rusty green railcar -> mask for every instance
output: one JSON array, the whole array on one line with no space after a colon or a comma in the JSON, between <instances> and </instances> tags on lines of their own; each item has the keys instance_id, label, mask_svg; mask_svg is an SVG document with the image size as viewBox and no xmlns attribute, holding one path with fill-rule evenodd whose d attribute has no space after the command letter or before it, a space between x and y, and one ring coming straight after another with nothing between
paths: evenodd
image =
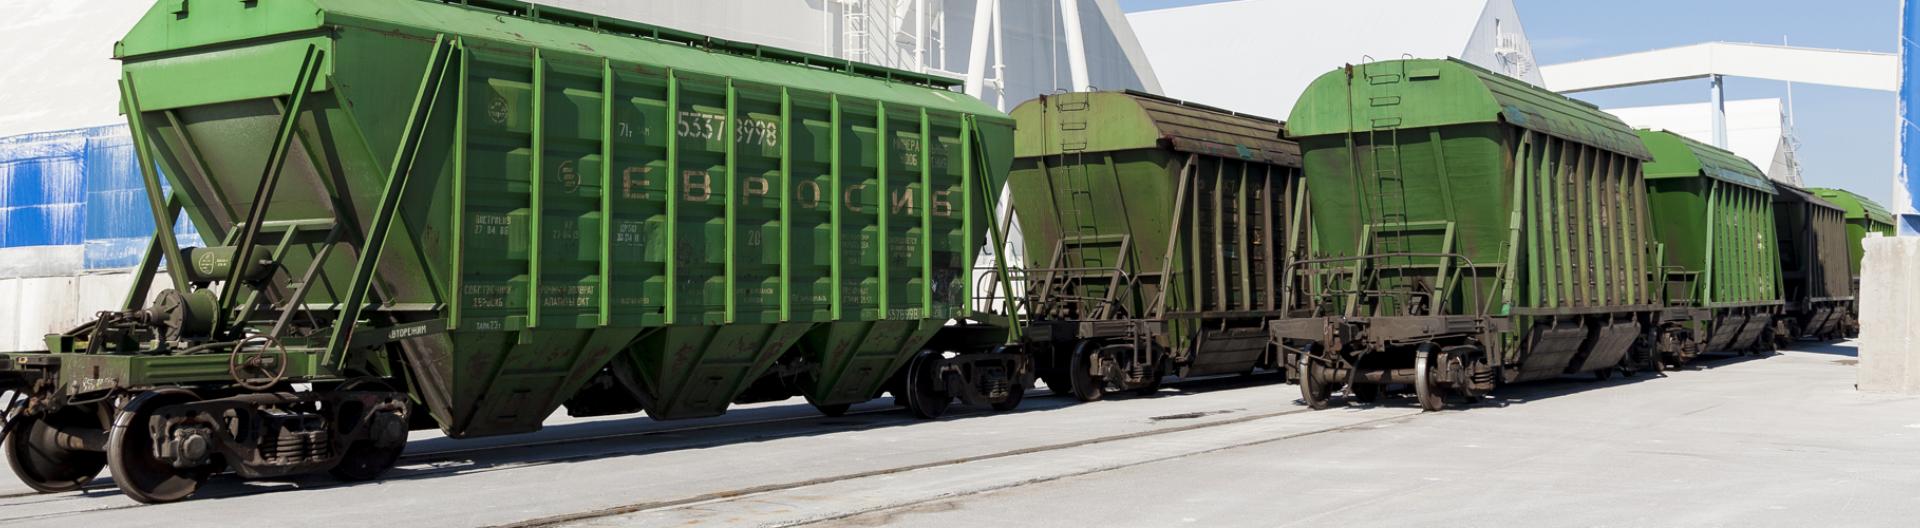
<instances>
[{"instance_id":1,"label":"rusty green railcar","mask_svg":"<svg viewBox=\"0 0 1920 528\"><path fill-rule=\"evenodd\" d=\"M1300 375L1304 401L1319 409L1344 385L1360 400L1376 399L1384 385L1411 384L1423 409L1443 409L1448 394L1474 401L1498 384L1584 373L1609 374L1625 359L1659 307L1651 285L1652 243L1642 164L1651 157L1631 127L1597 108L1457 60L1394 60L1344 67L1317 78L1299 98L1288 121L1292 137L1300 143L1316 240L1314 257L1297 262L1294 271L1310 284L1302 295L1315 305L1313 316L1270 322L1275 339L1307 341Z\"/></svg>"},{"instance_id":2,"label":"rusty green railcar","mask_svg":"<svg viewBox=\"0 0 1920 528\"><path fill-rule=\"evenodd\" d=\"M1827 202L1843 209L1847 230L1849 269L1854 281L1858 280L1863 252L1863 239L1875 236L1895 236L1894 217L1885 207L1864 196L1844 189L1824 188L1808 188L1807 191Z\"/></svg>"},{"instance_id":3,"label":"rusty green railcar","mask_svg":"<svg viewBox=\"0 0 1920 528\"><path fill-rule=\"evenodd\" d=\"M1852 275L1849 265L1849 241L1844 209L1803 189L1785 184L1776 184L1780 191L1775 200L1777 237L1781 248L1780 270L1785 304L1786 336L1790 338L1812 337L1820 339L1831 339L1858 333Z\"/></svg>"},{"instance_id":4,"label":"rusty green railcar","mask_svg":"<svg viewBox=\"0 0 1920 528\"><path fill-rule=\"evenodd\" d=\"M1861 263L1864 251L1863 240L1870 237L1881 236L1891 237L1896 235L1894 217L1885 207L1864 196L1843 189L1809 188L1808 191L1825 200L1844 209L1847 228L1849 268L1851 276L1850 289L1852 295L1857 301L1859 294ZM1857 324L1847 328L1849 337L1857 336ZM1858 321L1857 303L1849 313L1853 320Z\"/></svg>"},{"instance_id":5,"label":"rusty green railcar","mask_svg":"<svg viewBox=\"0 0 1920 528\"><path fill-rule=\"evenodd\" d=\"M1665 309L1653 348L1660 358L1636 358L1636 368L1685 363L1702 353L1753 351L1773 347L1781 333L1775 319L1783 307L1779 273L1780 249L1774 224L1774 183L1750 162L1730 152L1666 131L1640 130L1639 135L1655 159L1643 165L1648 186L1652 239L1660 244L1660 267L1655 271Z\"/></svg>"},{"instance_id":6,"label":"rusty green railcar","mask_svg":"<svg viewBox=\"0 0 1920 528\"><path fill-rule=\"evenodd\" d=\"M393 464L410 423L434 424L456 438L532 431L563 404L578 414L644 411L660 419L716 415L733 402L801 395L831 415L890 389L919 415L938 415L954 397L1005 408L1019 402L1025 360L992 347L1009 341L1008 328L948 323L972 318L970 267L992 232L991 203L1012 156L1012 120L941 79L507 0L374 0L184 1L157 2L114 49L123 64L122 95L158 226L183 213L215 247L181 251L165 227L153 238L124 308L48 340L49 351L0 354L0 387L23 395L9 406L8 454L28 484L45 491L77 488L109 464L122 490L151 503L184 498L220 466L253 477L329 470L344 479L372 478ZM161 171L175 193L162 196Z\"/></svg>"},{"instance_id":7,"label":"rusty green railcar","mask_svg":"<svg viewBox=\"0 0 1920 528\"><path fill-rule=\"evenodd\" d=\"M1807 191L1830 203L1843 208L1848 231L1850 270L1857 281L1862 255L1862 239L1874 236L1896 236L1894 218L1888 209L1876 202L1862 195L1844 189L1830 188L1808 188Z\"/></svg>"},{"instance_id":8,"label":"rusty green railcar","mask_svg":"<svg viewBox=\"0 0 1920 528\"><path fill-rule=\"evenodd\" d=\"M1025 335L1039 374L1054 391L1090 401L1109 391L1153 391L1165 375L1194 376L1247 372L1280 364L1264 328L1265 320L1286 316L1293 307L1282 272L1306 244L1304 200L1297 145L1284 139L1282 122L1137 92L1093 92L1047 95L1016 107L1016 158L1009 179L1011 198L1024 236L1025 266L1018 276L1024 285Z\"/></svg>"}]
</instances>

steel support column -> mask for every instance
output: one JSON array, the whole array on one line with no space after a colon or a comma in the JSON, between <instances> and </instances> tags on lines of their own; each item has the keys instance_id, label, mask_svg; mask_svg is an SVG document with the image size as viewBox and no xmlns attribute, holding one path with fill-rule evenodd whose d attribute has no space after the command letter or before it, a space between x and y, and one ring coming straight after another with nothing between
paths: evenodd
<instances>
[{"instance_id":1,"label":"steel support column","mask_svg":"<svg viewBox=\"0 0 1920 528\"><path fill-rule=\"evenodd\" d=\"M1712 138L1714 146L1724 149L1728 147L1728 143L1724 89L1724 77L1720 75L1711 75L1710 99L1711 103Z\"/></svg>"}]
</instances>

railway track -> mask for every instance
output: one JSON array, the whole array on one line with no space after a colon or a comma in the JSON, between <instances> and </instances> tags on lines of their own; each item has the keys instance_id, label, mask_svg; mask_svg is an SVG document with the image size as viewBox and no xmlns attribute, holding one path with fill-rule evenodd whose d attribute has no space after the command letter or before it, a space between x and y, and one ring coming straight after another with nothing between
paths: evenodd
<instances>
[{"instance_id":1,"label":"railway track","mask_svg":"<svg viewBox=\"0 0 1920 528\"><path fill-rule=\"evenodd\" d=\"M714 448L736 443L765 441L821 433L822 427L785 425L825 420L843 421L832 432L855 432L915 423L914 419L890 406L854 411L838 418L823 418L808 410L803 414L647 430L546 438L482 446L427 449L405 455L394 472L382 480L399 481L439 478L454 474L517 470L554 464L660 452ZM1289 409L1197 423L1167 426L1143 432L1084 439L791 482L744 488L663 501L652 501L642 506L595 514L609 515L708 500L717 496L736 496L788 489L829 482L1009 457L1135 438L1178 433L1298 413L1305 409ZM81 492L49 495L20 492L0 493L0 524L45 521L146 506L135 502L104 500L117 492L110 480L101 479ZM355 486L323 477L264 482L216 477L205 491L204 498L225 500L287 492L324 490ZM1188 380L1171 386L1184 389L1205 388L1213 389L1265 385L1269 380L1259 377ZM1045 396L1045 390L1038 390L1028 402L1035 409L1071 406L1070 399ZM1157 424L1211 416L1221 411L1205 411L1154 417ZM714 433L671 442L640 445L629 440L664 437L703 432ZM502 456L510 452L548 448L552 453ZM990 414L984 410L959 413L955 417Z\"/></svg>"},{"instance_id":2,"label":"railway track","mask_svg":"<svg viewBox=\"0 0 1920 528\"><path fill-rule=\"evenodd\" d=\"M1301 408L1241 416L1231 419L1078 440L876 470L708 493L667 500L649 501L599 510L559 515L500 525L493 528L542 528L573 525L622 516L670 510L681 507L698 505L705 509L718 509L721 503L756 501L766 496L790 492L801 494L806 489L851 481L1028 455L1040 454L1089 446L1228 427L1292 415L1315 412L1311 409ZM1340 425L1189 450L1086 469L1065 471L1038 478L1024 478L961 491L934 494L910 500L892 502L793 521L768 523L775 526L800 526L832 521L1022 486L1128 468L1185 457L1336 432L1358 429L1417 417L1420 413L1407 411Z\"/></svg>"},{"instance_id":3,"label":"railway track","mask_svg":"<svg viewBox=\"0 0 1920 528\"><path fill-rule=\"evenodd\" d=\"M544 439L484 446L429 450L404 454L396 467L404 473L386 477L387 480L432 477L470 467L466 465L435 466L458 461L464 456L543 447L561 446L723 429L745 428L826 419L820 415L810 413L803 415L720 423L712 423L670 428ZM97 500L96 492L114 492L116 486L109 480L98 480L78 493L49 494L45 495L30 491L0 493L0 501L32 497L44 497L46 501L0 502L0 507L28 504L44 504L65 501ZM283 487L266 487L258 490L228 493L211 492L208 498L231 498L291 491ZM519 461L518 466L593 458L587 454L555 458ZM849 412L839 418L895 413L898 409L890 407ZM676 445L671 449L693 449L727 444L738 440L716 440L690 445ZM352 485L353 483L299 485L299 490L322 489ZM73 512L73 513L147 506L136 503ZM44 518L38 517L11 518L0 514L0 523L17 520ZM642 449L607 454L637 454L649 451ZM804 434L803 430L791 434Z\"/></svg>"}]
</instances>

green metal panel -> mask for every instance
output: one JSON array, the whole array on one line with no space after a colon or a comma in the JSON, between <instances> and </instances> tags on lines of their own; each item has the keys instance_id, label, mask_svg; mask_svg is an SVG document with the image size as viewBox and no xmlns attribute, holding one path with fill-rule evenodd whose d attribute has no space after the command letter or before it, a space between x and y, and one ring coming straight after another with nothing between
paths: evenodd
<instances>
[{"instance_id":1,"label":"green metal panel","mask_svg":"<svg viewBox=\"0 0 1920 528\"><path fill-rule=\"evenodd\" d=\"M1537 325L1572 316L1624 317L1653 308L1648 268L1652 259L1643 164L1650 156L1629 127L1592 107L1453 60L1384 61L1337 70L1317 79L1299 99L1288 125L1302 150L1319 257L1364 259L1302 270L1321 279L1310 292L1326 315L1387 316L1430 314L1483 314L1514 317L1501 362L1521 367L1521 380L1593 368L1572 362L1584 357L1617 357L1623 350L1584 352L1580 342L1541 349L1534 340L1520 340Z\"/></svg>"},{"instance_id":2,"label":"green metal panel","mask_svg":"<svg viewBox=\"0 0 1920 528\"><path fill-rule=\"evenodd\" d=\"M1029 293L1055 282L1067 282L1067 298L1113 299L1127 317L1166 318L1176 357L1182 357L1204 323L1217 330L1228 320L1245 326L1287 312L1283 269L1301 250L1294 212L1296 199L1304 193L1298 170L1298 146L1284 139L1281 122L1134 92L1093 92L1049 95L1023 103L1012 112L1018 130L1014 168L1010 175L1011 197L1024 234ZM1086 276L1084 281L1067 281L1068 276ZM1089 317L1087 308L1071 317Z\"/></svg>"},{"instance_id":3,"label":"green metal panel","mask_svg":"<svg viewBox=\"0 0 1920 528\"><path fill-rule=\"evenodd\" d=\"M1665 265L1698 275L1682 299L1695 306L1709 307L1779 300L1778 279L1773 270L1778 255L1772 211L1773 184L1756 167L1733 153L1668 132L1644 130L1639 132L1655 159L1645 165L1655 241L1664 244Z\"/></svg>"},{"instance_id":4,"label":"green metal panel","mask_svg":"<svg viewBox=\"0 0 1920 528\"><path fill-rule=\"evenodd\" d=\"M530 430L609 362L638 380L656 418L715 415L779 361L819 366L803 390L814 401L845 404L873 394L947 320L971 314L966 281L989 222L980 189L998 189L1012 154L1012 122L976 99L951 91L952 81L507 1L288 0L277 2L193 2L185 13L157 5L115 49L125 65L130 103L189 216L211 239L233 236L250 202L305 49L325 57L297 123L284 175L264 225L304 222L342 226L347 240L336 244L311 233L286 235L280 262L289 274L319 260L318 279L304 302L323 309L346 298L357 264L370 273L366 315L332 344L391 325L445 320L451 331L397 340L422 400L452 435L469 436ZM389 186L397 190L391 233L371 247L361 243ZM381 361L379 347L349 349L331 375L347 375ZM437 41L453 50L446 82L421 88ZM291 286L276 279L265 297L287 296ZM327 339L289 340L290 347L327 347ZM417 115L420 133L409 137L409 116ZM205 83L214 70L233 82Z\"/></svg>"}]
</instances>

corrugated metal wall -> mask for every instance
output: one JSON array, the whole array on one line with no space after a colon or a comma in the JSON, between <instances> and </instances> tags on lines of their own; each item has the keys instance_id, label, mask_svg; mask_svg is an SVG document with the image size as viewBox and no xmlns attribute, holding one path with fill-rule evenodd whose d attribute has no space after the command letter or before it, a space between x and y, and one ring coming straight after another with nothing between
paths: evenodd
<instances>
[{"instance_id":1,"label":"corrugated metal wall","mask_svg":"<svg viewBox=\"0 0 1920 528\"><path fill-rule=\"evenodd\" d=\"M73 273L135 267L154 228L129 135L124 124L0 138L0 248L43 246L81 246L83 258ZM198 236L184 220L178 226L181 245L202 245Z\"/></svg>"}]
</instances>

